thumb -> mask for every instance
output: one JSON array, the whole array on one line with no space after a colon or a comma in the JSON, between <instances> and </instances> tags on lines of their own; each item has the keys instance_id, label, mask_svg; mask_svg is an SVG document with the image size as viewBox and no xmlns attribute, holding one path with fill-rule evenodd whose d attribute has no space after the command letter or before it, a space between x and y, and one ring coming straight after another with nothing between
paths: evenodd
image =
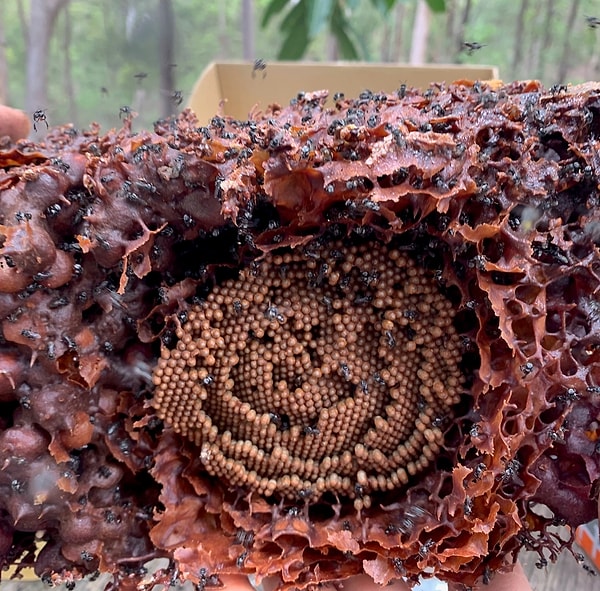
<instances>
[{"instance_id":1,"label":"thumb","mask_svg":"<svg viewBox=\"0 0 600 591\"><path fill-rule=\"evenodd\" d=\"M30 122L26 113L20 110L9 107L4 105L0 105L0 137L9 136L12 141L15 142L19 139L25 138L29 134L30 128Z\"/></svg>"}]
</instances>

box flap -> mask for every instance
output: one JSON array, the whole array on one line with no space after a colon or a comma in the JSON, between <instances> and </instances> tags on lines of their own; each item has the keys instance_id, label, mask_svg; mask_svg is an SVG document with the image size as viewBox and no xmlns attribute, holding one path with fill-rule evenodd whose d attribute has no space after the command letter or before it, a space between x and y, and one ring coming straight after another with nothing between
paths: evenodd
<instances>
[{"instance_id":1,"label":"box flap","mask_svg":"<svg viewBox=\"0 0 600 591\"><path fill-rule=\"evenodd\" d=\"M355 97L366 88L375 92L393 92L403 84L425 89L431 82L452 82L458 80L489 80L498 78L498 69L492 66L447 65L434 64L411 66L394 64L348 63L275 62L267 64L266 70L255 70L252 62L215 62L210 64L197 81L187 104L197 115L203 124L216 114L228 115L240 119L247 119L250 112L257 105L261 110L274 103L285 105L299 92L326 89L330 90L330 96L338 91Z\"/></svg>"}]
</instances>

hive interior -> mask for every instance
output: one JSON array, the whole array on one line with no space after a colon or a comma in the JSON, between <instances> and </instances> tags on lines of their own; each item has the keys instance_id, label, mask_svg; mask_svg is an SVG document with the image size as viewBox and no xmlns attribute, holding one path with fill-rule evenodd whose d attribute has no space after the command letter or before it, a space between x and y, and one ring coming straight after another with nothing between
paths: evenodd
<instances>
[{"instance_id":1,"label":"hive interior","mask_svg":"<svg viewBox=\"0 0 600 591\"><path fill-rule=\"evenodd\" d=\"M324 108L325 93L307 93L244 122L217 117L202 128L190 113L157 124L154 132L133 132L130 117L118 131L56 129L39 145L27 142L0 150L0 559L4 565L33 566L47 581L72 581L99 571L112 573L119 588L133 588L145 577L144 566L151 558L167 557L170 565L152 576L159 583L186 579L206 588L227 572L277 577L281 589L306 588L365 572L381 585L401 576L412 582L426 574L469 584L509 565L522 547L539 551L541 564L572 543L558 529L562 523L573 527L596 516L599 420L599 173L600 95L595 85L551 93L532 81L499 87L467 83L347 99L338 96L334 109ZM411 454L410 436L428 441ZM291 353L277 348L277 341L293 344ZM438 379L442 365L455 381Z\"/></svg>"},{"instance_id":2,"label":"hive interior","mask_svg":"<svg viewBox=\"0 0 600 591\"><path fill-rule=\"evenodd\" d=\"M451 413L451 406L459 401L462 349L453 322L454 312L451 302L441 294L437 285L402 252L376 243L348 247L341 243L325 249L273 255L212 290L204 303L191 309L176 334L178 341L174 350L165 349L154 372L154 403L159 417L198 445L207 473L267 496L277 493L293 500L316 498L327 491L354 498L357 509L370 502L369 492L395 490L434 461L444 436L435 418Z\"/></svg>"}]
</instances>

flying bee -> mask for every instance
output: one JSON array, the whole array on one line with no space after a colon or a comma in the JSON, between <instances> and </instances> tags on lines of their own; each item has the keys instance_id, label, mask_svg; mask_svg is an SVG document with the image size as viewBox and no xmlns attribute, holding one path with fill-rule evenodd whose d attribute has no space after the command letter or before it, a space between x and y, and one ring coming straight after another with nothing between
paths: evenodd
<instances>
[{"instance_id":1,"label":"flying bee","mask_svg":"<svg viewBox=\"0 0 600 591\"><path fill-rule=\"evenodd\" d=\"M177 106L181 105L183 101L183 92L180 90L175 90L171 95L171 99L173 103Z\"/></svg>"},{"instance_id":2,"label":"flying bee","mask_svg":"<svg viewBox=\"0 0 600 591\"><path fill-rule=\"evenodd\" d=\"M46 113L47 109L39 109L33 112L33 116L32 114L34 131L37 131L37 123L44 122L48 130L49 126L47 119Z\"/></svg>"},{"instance_id":3,"label":"flying bee","mask_svg":"<svg viewBox=\"0 0 600 591\"><path fill-rule=\"evenodd\" d=\"M134 116L134 112L130 106L125 105L120 107L119 112L119 118L123 120L123 115L126 119Z\"/></svg>"},{"instance_id":4,"label":"flying bee","mask_svg":"<svg viewBox=\"0 0 600 591\"><path fill-rule=\"evenodd\" d=\"M587 16L585 17L587 25L587 26L592 29L596 29L596 28L600 27L600 18L595 16Z\"/></svg>"},{"instance_id":5,"label":"flying bee","mask_svg":"<svg viewBox=\"0 0 600 591\"><path fill-rule=\"evenodd\" d=\"M466 41L462 44L464 51L466 51L468 55L472 55L474 52L479 50L486 46L486 45L478 43L479 42L466 42Z\"/></svg>"},{"instance_id":6,"label":"flying bee","mask_svg":"<svg viewBox=\"0 0 600 591\"><path fill-rule=\"evenodd\" d=\"M256 74L256 72L260 71L263 73L262 78L264 79L266 76L266 70L267 66L266 62L262 59L256 59L253 64L252 73L252 78L255 78Z\"/></svg>"}]
</instances>

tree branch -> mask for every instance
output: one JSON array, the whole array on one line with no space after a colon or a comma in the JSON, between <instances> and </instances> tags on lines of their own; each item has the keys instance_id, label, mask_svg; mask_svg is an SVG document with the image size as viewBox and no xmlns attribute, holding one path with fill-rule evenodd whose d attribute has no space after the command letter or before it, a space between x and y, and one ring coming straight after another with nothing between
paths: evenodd
<instances>
[{"instance_id":1,"label":"tree branch","mask_svg":"<svg viewBox=\"0 0 600 591\"><path fill-rule=\"evenodd\" d=\"M17 4L19 20L22 32L24 43L26 47L29 45L29 28L27 23L28 21L25 8L23 4L23 0L17 0Z\"/></svg>"}]
</instances>

